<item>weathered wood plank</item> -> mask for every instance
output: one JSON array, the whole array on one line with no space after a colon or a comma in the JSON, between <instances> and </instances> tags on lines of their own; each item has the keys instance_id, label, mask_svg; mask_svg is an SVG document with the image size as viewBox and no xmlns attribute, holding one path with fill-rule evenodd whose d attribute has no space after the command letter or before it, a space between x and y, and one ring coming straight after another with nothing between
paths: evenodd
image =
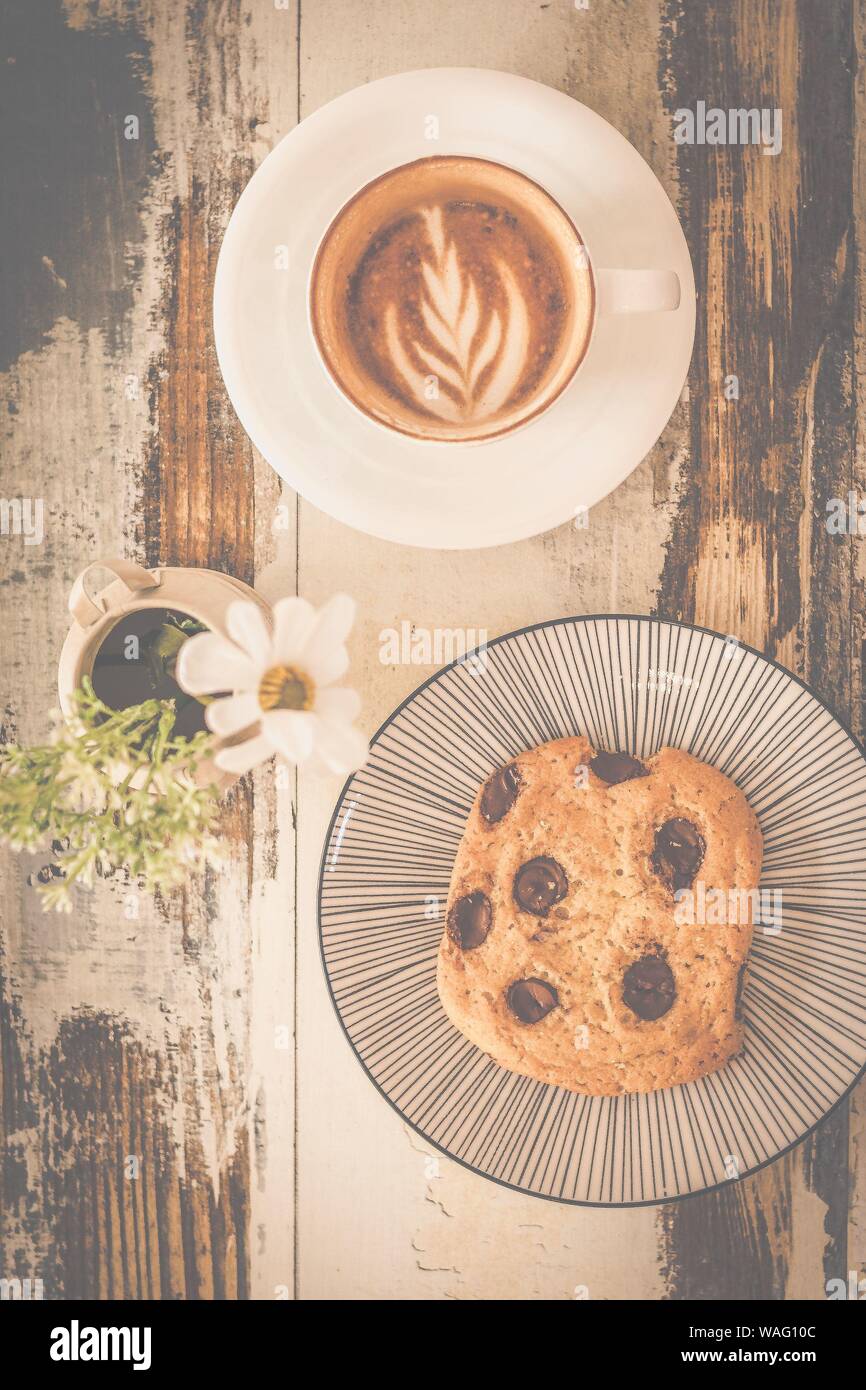
<instances>
[{"instance_id":1,"label":"weathered wood plank","mask_svg":"<svg viewBox=\"0 0 866 1390\"><path fill-rule=\"evenodd\" d=\"M826 500L845 496L852 483L854 421L850 370L854 340L852 162L854 131L852 9L846 2L823 7L758 0L690 6L675 1L667 6L662 78L671 108L781 108L783 149L774 157L755 147L681 145L679 155L684 210L702 306L691 376L691 449L656 608L664 616L685 617L752 642L807 678L845 720L857 719L851 692L858 687L862 642L850 538L827 535ZM748 1182L665 1213L666 1261L671 1296L693 1298L823 1296L824 1280L845 1273L848 1206L847 1112L844 1106L793 1154ZM725 399L724 384L730 373L739 379L739 399Z\"/></svg>"},{"instance_id":2,"label":"weathered wood plank","mask_svg":"<svg viewBox=\"0 0 866 1390\"><path fill-rule=\"evenodd\" d=\"M88 559L124 548L141 560L220 567L248 580L279 561L286 541L271 531L280 489L270 470L255 456L228 405L215 361L210 326L211 283L221 236L235 201L257 162L295 117L296 15L269 7L70 2L16 7L11 57L23 90L42 92L44 104L21 101L22 136L6 147L23 168L33 160L33 141L57 160L45 222L32 215L20 255L48 256L42 287L23 267L4 380L4 489L15 495L45 494L48 525L43 547L4 552L3 584L26 599L16 607L4 677L5 737L41 738L51 704L68 585ZM71 920L43 918L23 880L34 864L4 855L2 1118L8 1150L4 1273L43 1276L46 1297L269 1297L293 1283L292 1214L284 1199L292 1162L292 1051L276 1042L276 1028L293 1030L291 920L293 892L292 789L277 792L268 769L234 794L226 816L232 854L227 869L161 904L127 900L114 884L82 896ZM139 122L132 139L123 137L130 115ZM7 186L23 185L12 168Z\"/></svg>"},{"instance_id":3,"label":"weathered wood plank","mask_svg":"<svg viewBox=\"0 0 866 1390\"><path fill-rule=\"evenodd\" d=\"M852 487L862 498L866 497L866 432L862 423L866 418L866 0L855 0L853 17L854 63L854 140L852 178L854 230L853 247L854 277L854 336L852 381L854 401L854 449ZM866 1086L861 1085L855 1092L849 1110L848 1161L851 1180L847 1270L855 1271L859 1280L866 1278ZM861 537L851 541L851 597L852 659L851 718L862 739L866 730L866 645L863 640L862 627L866 586L866 548Z\"/></svg>"},{"instance_id":4,"label":"weathered wood plank","mask_svg":"<svg viewBox=\"0 0 866 1390\"><path fill-rule=\"evenodd\" d=\"M364 1078L330 1011L315 941L315 887L321 844L337 789L302 781L299 819L299 1288L303 1297L506 1298L573 1298L576 1286L588 1286L591 1297L659 1297L664 1290L653 1211L598 1212L560 1207L503 1190L446 1160L430 1157ZM407 619L423 628L485 628L491 636L528 622L580 611L649 611L662 565L684 444L685 415L678 412L657 448L615 496L593 510L588 531L567 526L529 542L482 552L439 553L399 548L356 535L302 503L300 527L300 587L311 598L344 588L359 600L360 618L352 646L353 676L365 695L364 723L371 731L431 669L379 663L379 632ZM470 6L451 1L402 9L381 0L359 7L344 0L302 9L301 44L302 116L339 92L392 71L439 65L475 65L517 71L570 92L610 118L633 140L676 199L675 154L657 76L659 5L528 6L521 0L483 0Z\"/></svg>"}]
</instances>

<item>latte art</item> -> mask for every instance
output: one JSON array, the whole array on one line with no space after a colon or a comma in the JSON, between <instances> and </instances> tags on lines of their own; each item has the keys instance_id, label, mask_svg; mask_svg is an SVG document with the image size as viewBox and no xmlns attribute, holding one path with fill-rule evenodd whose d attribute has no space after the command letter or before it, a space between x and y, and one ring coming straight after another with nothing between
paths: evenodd
<instances>
[{"instance_id":1,"label":"latte art","mask_svg":"<svg viewBox=\"0 0 866 1390\"><path fill-rule=\"evenodd\" d=\"M496 285L481 289L470 271L464 268L455 241L446 239L442 208L421 209L421 216L430 243L432 258L421 260L423 290L419 298L425 334L414 334L413 316L399 313L394 300L385 309L385 347L393 366L416 407L444 419L469 423L490 419L519 391L527 376L530 330L529 316L521 288L505 262L494 258L490 264L505 303L497 308ZM419 358L428 371L426 375L415 366Z\"/></svg>"},{"instance_id":2,"label":"latte art","mask_svg":"<svg viewBox=\"0 0 866 1390\"><path fill-rule=\"evenodd\" d=\"M324 362L340 388L364 411L384 424L418 438L461 441L486 438L508 432L546 407L570 380L585 350L593 314L592 283L579 237L562 210L532 181L502 166L468 158L436 157L394 170L363 190L341 213L327 233L316 261L310 297L313 326Z\"/></svg>"}]
</instances>

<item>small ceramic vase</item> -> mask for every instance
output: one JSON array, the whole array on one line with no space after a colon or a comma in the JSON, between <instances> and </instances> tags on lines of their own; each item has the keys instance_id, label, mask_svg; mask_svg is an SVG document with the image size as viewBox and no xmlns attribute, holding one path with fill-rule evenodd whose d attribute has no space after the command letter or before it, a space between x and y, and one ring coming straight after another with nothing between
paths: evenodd
<instances>
[{"instance_id":1,"label":"small ceramic vase","mask_svg":"<svg viewBox=\"0 0 866 1390\"><path fill-rule=\"evenodd\" d=\"M77 578L70 593L68 605L73 621L60 654L58 681L60 706L64 714L73 713L73 693L80 687L83 676L91 676L98 651L111 630L123 618L140 609L163 609L189 616L216 634L226 636L226 617L229 604L242 598L257 603L270 622L271 606L244 583L228 575L207 569L161 567L149 570L127 560L110 558L91 563ZM216 785L222 790L237 779L207 761L199 764L194 778L199 785Z\"/></svg>"}]
</instances>

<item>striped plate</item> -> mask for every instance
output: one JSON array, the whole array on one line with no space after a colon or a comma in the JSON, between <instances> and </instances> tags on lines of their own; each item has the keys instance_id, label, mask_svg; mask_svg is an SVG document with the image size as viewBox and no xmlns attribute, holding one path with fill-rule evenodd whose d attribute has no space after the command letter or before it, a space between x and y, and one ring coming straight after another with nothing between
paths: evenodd
<instances>
[{"instance_id":1,"label":"striped plate","mask_svg":"<svg viewBox=\"0 0 866 1390\"><path fill-rule=\"evenodd\" d=\"M616 1206L668 1202L755 1172L802 1139L849 1091L866 1067L866 760L863 749L799 679L754 650L704 629L643 617L603 616L563 619L512 633L432 676L378 730L367 766L346 783L326 838L318 890L323 963L337 1012L358 1058L383 1095L428 1142L480 1174L524 1192L568 1203ZM781 894L781 930L756 928L745 1000L747 1045L723 1070L695 1082L646 1095L589 1098L510 1073L491 1061L452 1026L437 1000L436 961L453 858L477 787L492 769L539 742L584 733L596 748L622 749L645 758L664 745L677 746L718 767L744 790L759 818L766 843L762 889Z\"/></svg>"}]
</instances>

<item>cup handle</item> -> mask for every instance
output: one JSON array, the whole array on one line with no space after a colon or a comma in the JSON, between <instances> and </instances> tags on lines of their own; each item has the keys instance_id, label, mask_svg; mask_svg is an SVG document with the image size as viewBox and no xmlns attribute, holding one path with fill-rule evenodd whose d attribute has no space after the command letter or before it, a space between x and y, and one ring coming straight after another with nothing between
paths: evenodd
<instances>
[{"instance_id":1,"label":"cup handle","mask_svg":"<svg viewBox=\"0 0 866 1390\"><path fill-rule=\"evenodd\" d=\"M638 269L612 269L595 271L595 276L598 298L598 313L602 316L677 310L680 303L680 284L677 274L672 270Z\"/></svg>"},{"instance_id":2,"label":"cup handle","mask_svg":"<svg viewBox=\"0 0 866 1390\"><path fill-rule=\"evenodd\" d=\"M88 590L94 571L106 570L122 583L129 594L156 587L160 584L159 573L149 571L134 563L120 558L109 558L93 562L77 577L70 593L68 603L69 612L80 626L86 628L104 616L107 610L99 591L94 598Z\"/></svg>"}]
</instances>

